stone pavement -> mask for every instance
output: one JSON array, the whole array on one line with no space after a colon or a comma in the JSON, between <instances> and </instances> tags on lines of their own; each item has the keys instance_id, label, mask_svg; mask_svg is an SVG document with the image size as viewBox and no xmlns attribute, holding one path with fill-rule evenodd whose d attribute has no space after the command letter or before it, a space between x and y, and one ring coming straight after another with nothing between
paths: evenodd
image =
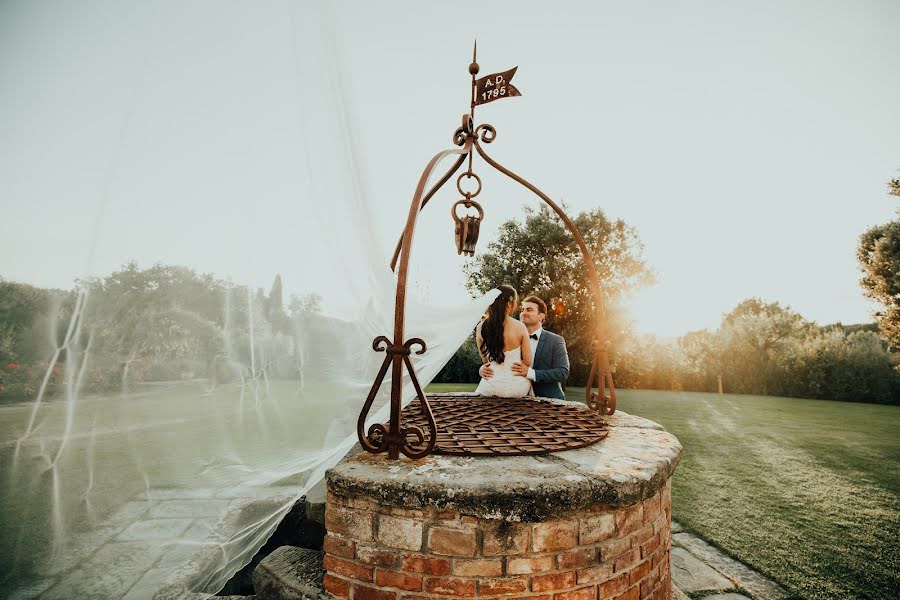
<instances>
[{"instance_id":1,"label":"stone pavement","mask_svg":"<svg viewBox=\"0 0 900 600\"><path fill-rule=\"evenodd\" d=\"M677 524L673 521L673 530L679 529L672 553L671 563L674 583L671 600L776 600L786 598L790 595L776 584L738 562L725 556L695 536L682 532ZM258 565L253 574L253 581L256 595L245 597L227 597L231 600L333 600L322 588L323 569L322 564L323 552L288 546L283 546L275 550Z\"/></svg>"},{"instance_id":2,"label":"stone pavement","mask_svg":"<svg viewBox=\"0 0 900 600\"><path fill-rule=\"evenodd\" d=\"M262 493L255 488L253 497L246 497L247 490L158 489L124 503L109 518L86 534L74 537L56 559L49 561L43 569L42 578L25 587L12 590L10 600L56 600L121 598L125 600L147 600L165 584L190 576L185 567L205 554L214 553L225 536L235 529L242 511L259 509L259 496L267 497L266 505L289 502L295 498L296 488L268 488Z\"/></svg>"},{"instance_id":3,"label":"stone pavement","mask_svg":"<svg viewBox=\"0 0 900 600\"><path fill-rule=\"evenodd\" d=\"M683 531L680 525L673 520L672 525L672 539L673 545L670 559L673 583L680 590L673 590L673 600L683 600L687 598L703 600L779 600L789 598L789 593L777 584L743 564L729 557L697 537Z\"/></svg>"},{"instance_id":4,"label":"stone pavement","mask_svg":"<svg viewBox=\"0 0 900 600\"><path fill-rule=\"evenodd\" d=\"M204 544L215 542L214 527L221 526L222 516L251 505L247 498L202 499L186 497L199 491L157 490L150 499L142 498L126 503L103 526L76 540L74 550L46 567L45 579L28 587L15 590L9 598L17 600L118 597L126 589L125 599L148 599ZM728 557L697 537L683 531L677 522L673 521L672 574L674 586L672 600L781 600L790 596L783 588L739 562ZM145 553L151 548L150 542L161 538L193 542L172 545L168 552ZM288 490L280 490L282 499Z\"/></svg>"}]
</instances>

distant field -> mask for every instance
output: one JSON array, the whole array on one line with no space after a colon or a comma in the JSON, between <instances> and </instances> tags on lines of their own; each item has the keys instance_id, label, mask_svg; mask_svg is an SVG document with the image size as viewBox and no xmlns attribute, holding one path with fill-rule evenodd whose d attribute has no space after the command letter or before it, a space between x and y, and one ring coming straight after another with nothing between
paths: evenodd
<instances>
[{"instance_id":1,"label":"distant field","mask_svg":"<svg viewBox=\"0 0 900 600\"><path fill-rule=\"evenodd\" d=\"M796 596L812 600L900 599L900 407L758 396L623 390L618 393L619 409L657 421L679 438L685 450L673 480L673 515L684 527L788 587ZM474 390L474 384L434 384L427 391ZM584 388L569 388L569 400L582 400Z\"/></svg>"}]
</instances>

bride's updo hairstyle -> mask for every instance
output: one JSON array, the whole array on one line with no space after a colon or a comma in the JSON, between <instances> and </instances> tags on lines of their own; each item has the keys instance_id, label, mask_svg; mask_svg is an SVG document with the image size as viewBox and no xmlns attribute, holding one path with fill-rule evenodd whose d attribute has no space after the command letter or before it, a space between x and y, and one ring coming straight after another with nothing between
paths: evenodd
<instances>
[{"instance_id":1,"label":"bride's updo hairstyle","mask_svg":"<svg viewBox=\"0 0 900 600\"><path fill-rule=\"evenodd\" d=\"M487 318L483 321L481 329L482 344L480 350L489 359L501 365L504 361L504 324L507 313L507 307L512 300L513 305L517 304L517 291L510 285L499 285L500 293L488 309Z\"/></svg>"}]
</instances>

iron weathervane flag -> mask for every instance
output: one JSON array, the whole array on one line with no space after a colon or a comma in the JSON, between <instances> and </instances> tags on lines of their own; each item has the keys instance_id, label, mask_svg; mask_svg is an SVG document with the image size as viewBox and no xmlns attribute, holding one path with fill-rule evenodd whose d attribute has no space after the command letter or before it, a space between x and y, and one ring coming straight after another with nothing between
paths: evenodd
<instances>
[{"instance_id":1,"label":"iron weathervane flag","mask_svg":"<svg viewBox=\"0 0 900 600\"><path fill-rule=\"evenodd\" d=\"M511 84L511 80L515 74L518 66L511 69L500 73L491 74L476 80L475 101L475 105L482 105L502 98L522 95L518 89Z\"/></svg>"}]
</instances>

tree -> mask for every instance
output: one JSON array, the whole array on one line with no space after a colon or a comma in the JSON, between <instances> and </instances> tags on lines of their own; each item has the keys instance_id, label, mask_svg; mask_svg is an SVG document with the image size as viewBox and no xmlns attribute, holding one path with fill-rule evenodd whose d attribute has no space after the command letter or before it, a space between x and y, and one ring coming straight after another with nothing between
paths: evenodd
<instances>
[{"instance_id":1,"label":"tree","mask_svg":"<svg viewBox=\"0 0 900 600\"><path fill-rule=\"evenodd\" d=\"M895 348L900 347L900 210L897 218L887 223L873 227L861 235L857 255L859 263L864 275L860 281L865 295L882 305L883 309L875 313L876 319L883 335ZM894 179L889 182L889 194L900 197L900 180Z\"/></svg>"},{"instance_id":2,"label":"tree","mask_svg":"<svg viewBox=\"0 0 900 600\"><path fill-rule=\"evenodd\" d=\"M143 355L165 360L216 353L221 345L220 334L224 319L225 285L210 275L199 275L184 267L155 265L147 269L140 269L134 261L105 277L92 279L87 282L89 291L86 321L94 338L92 346L95 352L110 359L125 360L132 356Z\"/></svg>"},{"instance_id":3,"label":"tree","mask_svg":"<svg viewBox=\"0 0 900 600\"><path fill-rule=\"evenodd\" d=\"M723 375L724 366L721 345L722 340L720 336L705 330L699 330L686 333L678 339L681 362L684 370L683 383L685 389L701 391L713 391L718 389L718 377Z\"/></svg>"},{"instance_id":4,"label":"tree","mask_svg":"<svg viewBox=\"0 0 900 600\"><path fill-rule=\"evenodd\" d=\"M521 295L535 294L548 303L547 328L564 336L567 342L572 363L570 382L583 382L589 368L589 346L596 336L596 307L583 257L571 233L549 207L542 206L536 210L526 207L524 222L511 219L500 226L498 239L488 245L487 250L464 268L469 278L467 286L474 293L483 293L503 283L514 286ZM616 302L628 291L652 281L652 273L642 256L643 248L635 230L620 220L611 221L601 209L579 213L573 220L590 251L600 280L606 306L608 332L613 343L624 335L630 324ZM562 300L563 309L553 310L548 307L556 299Z\"/></svg>"},{"instance_id":5,"label":"tree","mask_svg":"<svg viewBox=\"0 0 900 600\"><path fill-rule=\"evenodd\" d=\"M59 290L40 289L26 284L11 282L0 278L0 364L18 361L30 362L44 358L52 344L49 334L52 328L51 321L57 318L56 310L65 297L65 293Z\"/></svg>"},{"instance_id":6,"label":"tree","mask_svg":"<svg viewBox=\"0 0 900 600\"><path fill-rule=\"evenodd\" d=\"M289 306L290 317L296 319L305 316L317 314L321 312L322 296L312 293L301 296L290 295Z\"/></svg>"},{"instance_id":7,"label":"tree","mask_svg":"<svg viewBox=\"0 0 900 600\"><path fill-rule=\"evenodd\" d=\"M781 381L779 373L782 363L780 359L783 350L794 340L802 340L814 331L814 325L796 312L775 302L767 303L757 298L751 298L743 301L724 317L719 332L723 376L732 391L761 394L779 393L771 384Z\"/></svg>"},{"instance_id":8,"label":"tree","mask_svg":"<svg viewBox=\"0 0 900 600\"><path fill-rule=\"evenodd\" d=\"M474 333L466 339L461 347L433 380L434 383L477 383L480 378L478 371L482 363L481 359L475 344Z\"/></svg>"}]
</instances>

